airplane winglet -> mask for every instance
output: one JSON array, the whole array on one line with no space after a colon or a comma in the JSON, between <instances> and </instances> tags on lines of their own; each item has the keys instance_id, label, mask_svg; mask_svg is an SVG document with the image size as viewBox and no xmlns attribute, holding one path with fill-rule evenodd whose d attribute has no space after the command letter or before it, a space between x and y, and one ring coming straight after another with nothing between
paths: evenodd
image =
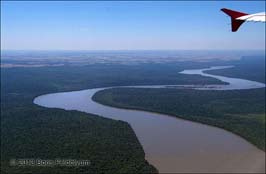
<instances>
[{"instance_id":1,"label":"airplane winglet","mask_svg":"<svg viewBox=\"0 0 266 174\"><path fill-rule=\"evenodd\" d=\"M248 14L241 12L230 10L231 9L222 8L221 11L222 11L227 14L227 15L231 17L231 28L232 32L236 32L241 25L246 21L243 20L238 20L237 18L241 17L242 16L248 15Z\"/></svg>"}]
</instances>

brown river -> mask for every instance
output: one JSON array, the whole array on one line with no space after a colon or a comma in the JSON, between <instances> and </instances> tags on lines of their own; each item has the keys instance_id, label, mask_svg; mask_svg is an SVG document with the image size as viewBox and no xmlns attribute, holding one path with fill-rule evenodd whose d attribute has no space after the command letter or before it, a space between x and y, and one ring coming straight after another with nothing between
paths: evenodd
<instances>
[{"instance_id":1,"label":"brown river","mask_svg":"<svg viewBox=\"0 0 266 174\"><path fill-rule=\"evenodd\" d=\"M121 109L102 105L93 101L91 98L96 92L107 88L97 88L78 91L56 93L43 95L35 98L33 102L38 105L49 108L59 108L67 110L74 110L81 111L98 115L108 118L125 121L129 123L135 132L145 152L145 157L149 163L153 165L158 169L160 173L254 173L265 173L265 152L264 152L242 138L232 133L222 129L194 122L189 121L166 115L142 111ZM181 87L193 88L196 90L236 90L258 88L264 88L265 84L248 80L212 75L203 72L206 70L210 70L226 68L232 68L231 67L213 67L205 69L187 70L179 72L185 74L197 74L212 77L229 83L229 85L208 85L204 86L192 85L174 85L132 86L130 87L146 88Z\"/></svg>"}]
</instances>

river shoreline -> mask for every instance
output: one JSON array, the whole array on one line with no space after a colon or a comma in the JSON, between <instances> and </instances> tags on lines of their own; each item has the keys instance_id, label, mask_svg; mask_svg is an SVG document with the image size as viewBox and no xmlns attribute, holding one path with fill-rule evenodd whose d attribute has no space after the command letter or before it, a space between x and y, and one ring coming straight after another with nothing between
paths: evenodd
<instances>
[{"instance_id":1,"label":"river shoreline","mask_svg":"<svg viewBox=\"0 0 266 174\"><path fill-rule=\"evenodd\" d=\"M200 124L209 126L215 128L224 129L222 130L229 132L227 133L232 133L247 141L247 143L251 143L252 144L260 150L264 151L265 153L264 149L262 149L257 146L251 142L246 138L240 134L231 130L225 129L225 127L220 126L216 125L216 126L202 122L198 121L188 120L190 119L186 119L183 117L178 116L180 115L171 115L165 112L159 112L155 110L147 109L140 109L136 107L122 107L114 105L108 104L103 103L96 100L94 97L96 93L103 91L103 90L99 90L99 91L95 93L92 97L92 100L97 103L107 107L113 107L127 110L140 111L155 114L160 114L169 117L177 118L186 121L188 121ZM103 89L105 90L107 89Z\"/></svg>"},{"instance_id":2,"label":"river shoreline","mask_svg":"<svg viewBox=\"0 0 266 174\"><path fill-rule=\"evenodd\" d=\"M219 172L236 172L240 173L247 172L261 172L265 171L265 153L242 138L236 135L222 129L186 120L179 119L175 117L154 113L136 110L120 109L102 105L93 101L92 98L95 93L106 88L99 88L97 89L92 89L79 91L59 93L43 95L35 98L33 103L50 108L60 108L68 110L75 110L100 115L107 118L122 120L130 123L144 149L146 155L146 159L162 173L169 172L208 172L212 173ZM234 83L230 85L219 85L217 89L213 86L194 87L194 89L209 90L220 90L224 86L226 90L236 89L239 86ZM265 84L240 79L242 85L240 89L247 88L259 88L265 86ZM166 87L186 87L186 85L150 85L148 86L126 86L129 87L159 88ZM187 70L181 73L207 75L203 71L211 69L203 69L199 70ZM212 78L228 78L221 76L216 76ZM175 135L169 135L170 132L175 132ZM195 150L193 144L198 144ZM255 165L253 161L257 161Z\"/></svg>"}]
</instances>

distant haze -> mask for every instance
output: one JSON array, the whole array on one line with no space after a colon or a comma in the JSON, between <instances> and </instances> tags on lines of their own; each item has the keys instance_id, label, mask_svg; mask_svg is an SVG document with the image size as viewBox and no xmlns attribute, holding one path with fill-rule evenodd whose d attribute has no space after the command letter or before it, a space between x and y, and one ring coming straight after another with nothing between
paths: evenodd
<instances>
[{"instance_id":1,"label":"distant haze","mask_svg":"<svg viewBox=\"0 0 266 174\"><path fill-rule=\"evenodd\" d=\"M189 61L200 62L209 62L217 60L219 61L238 60L244 57L250 57L251 60L260 59L265 59L265 50L252 50L229 50L225 51L211 50L146 50L130 50L110 51L105 50L101 51L36 51L24 51L20 50L15 51L9 50L1 51L1 67L5 68L20 67L33 67L52 66L56 66L73 65L82 66L92 64L121 64L134 65L144 63L172 63Z\"/></svg>"}]
</instances>

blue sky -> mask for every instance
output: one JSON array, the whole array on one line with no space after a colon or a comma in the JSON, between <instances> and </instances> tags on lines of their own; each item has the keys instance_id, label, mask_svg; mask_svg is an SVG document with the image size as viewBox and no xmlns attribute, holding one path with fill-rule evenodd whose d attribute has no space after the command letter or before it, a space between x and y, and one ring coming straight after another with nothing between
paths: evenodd
<instances>
[{"instance_id":1,"label":"blue sky","mask_svg":"<svg viewBox=\"0 0 266 174\"><path fill-rule=\"evenodd\" d=\"M1 1L1 50L22 50L26 49L33 50L131 50L142 49L146 50L157 49L201 49L216 50L231 49L265 49L265 23L244 23L238 32L234 33L230 32L230 18L219 10L224 7L250 13L255 13L264 11L266 2L260 1L227 2L195 1L181 2L183 1L155 2L150 1L144 2L120 2L116 1L112 2L66 2L60 1L56 2L46 1L28 2L24 1L20 2L5 2Z\"/></svg>"}]
</instances>

